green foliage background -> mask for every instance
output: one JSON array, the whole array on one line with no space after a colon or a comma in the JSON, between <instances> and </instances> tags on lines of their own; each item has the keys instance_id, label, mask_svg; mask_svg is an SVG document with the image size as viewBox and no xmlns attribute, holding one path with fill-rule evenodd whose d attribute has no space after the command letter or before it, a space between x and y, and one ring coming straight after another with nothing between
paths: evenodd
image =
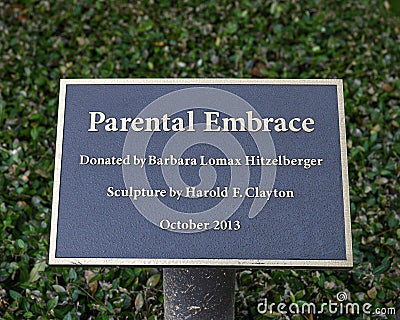
<instances>
[{"instance_id":1,"label":"green foliage background","mask_svg":"<svg viewBox=\"0 0 400 320\"><path fill-rule=\"evenodd\" d=\"M348 292L352 302L370 303L375 307L394 307L399 317L400 285L400 217L399 213L400 113L399 101L400 81L400 18L393 8L397 1L296 1L259 0L227 1L75 1L7 1L0 2L0 159L0 319L162 319L162 270L141 268L54 268L47 265L59 78L150 77L187 77L344 78L354 256L354 269L347 271L237 270L236 319L279 318L279 315L258 315L256 308L259 300L266 298L271 302L321 303L336 299L335 295L341 291ZM338 315L296 315L300 319L338 319ZM361 315L341 315L345 318L362 319Z\"/></svg>"}]
</instances>

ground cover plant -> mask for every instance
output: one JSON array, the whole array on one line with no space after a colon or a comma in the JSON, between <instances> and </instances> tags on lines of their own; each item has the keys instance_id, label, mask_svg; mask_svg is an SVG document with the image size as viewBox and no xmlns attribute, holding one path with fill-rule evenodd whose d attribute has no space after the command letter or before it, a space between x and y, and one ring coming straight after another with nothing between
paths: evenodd
<instances>
[{"instance_id":1,"label":"ground cover plant","mask_svg":"<svg viewBox=\"0 0 400 320\"><path fill-rule=\"evenodd\" d=\"M0 319L163 319L162 270L147 268L89 268L49 267L47 263L51 207L59 78L147 77L318 78L343 78L344 84L351 203L354 267L351 271L256 270L244 269L237 271L236 319L250 319L285 318L277 312L261 314L257 311L257 304L266 298L271 302L297 303L338 301L338 292L346 293L348 301L361 304L370 303L375 308L393 308L400 317L400 186L400 108L399 103L400 81L400 20L396 1L279 1L275 0L207 1L188 0L184 1L18 1L9 0L0 2ZM289 315L297 319L363 319L362 315L324 313ZM395 319L394 315L364 315L368 318Z\"/></svg>"}]
</instances>

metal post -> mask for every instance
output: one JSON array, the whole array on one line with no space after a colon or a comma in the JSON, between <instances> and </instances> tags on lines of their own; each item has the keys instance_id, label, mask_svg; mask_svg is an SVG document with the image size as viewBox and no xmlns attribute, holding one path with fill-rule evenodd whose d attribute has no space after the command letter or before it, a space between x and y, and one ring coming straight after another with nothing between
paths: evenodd
<instances>
[{"instance_id":1,"label":"metal post","mask_svg":"<svg viewBox=\"0 0 400 320\"><path fill-rule=\"evenodd\" d=\"M163 275L164 297L164 306L165 320L202 319L213 320L230 320L234 319L234 299L235 277L235 269L231 268L164 268Z\"/></svg>"}]
</instances>

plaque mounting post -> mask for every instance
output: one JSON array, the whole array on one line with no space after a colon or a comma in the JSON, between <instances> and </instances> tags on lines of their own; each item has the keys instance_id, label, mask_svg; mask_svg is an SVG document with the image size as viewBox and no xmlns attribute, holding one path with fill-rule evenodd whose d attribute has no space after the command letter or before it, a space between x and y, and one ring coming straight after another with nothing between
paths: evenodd
<instances>
[{"instance_id":1,"label":"plaque mounting post","mask_svg":"<svg viewBox=\"0 0 400 320\"><path fill-rule=\"evenodd\" d=\"M234 300L235 278L235 269L231 268L163 268L164 306L165 320L200 319L207 319L230 320L234 320Z\"/></svg>"}]
</instances>

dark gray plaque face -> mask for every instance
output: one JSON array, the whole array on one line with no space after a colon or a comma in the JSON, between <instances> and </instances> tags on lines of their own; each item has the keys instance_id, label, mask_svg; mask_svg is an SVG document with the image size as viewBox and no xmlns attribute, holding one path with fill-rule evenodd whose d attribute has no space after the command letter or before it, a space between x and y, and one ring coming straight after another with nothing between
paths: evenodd
<instances>
[{"instance_id":1,"label":"dark gray plaque face","mask_svg":"<svg viewBox=\"0 0 400 320\"><path fill-rule=\"evenodd\" d=\"M61 80L50 250L50 264L133 265L184 265L310 267L352 267L352 262L344 110L341 80L147 79L123 79L85 80Z\"/></svg>"}]
</instances>

